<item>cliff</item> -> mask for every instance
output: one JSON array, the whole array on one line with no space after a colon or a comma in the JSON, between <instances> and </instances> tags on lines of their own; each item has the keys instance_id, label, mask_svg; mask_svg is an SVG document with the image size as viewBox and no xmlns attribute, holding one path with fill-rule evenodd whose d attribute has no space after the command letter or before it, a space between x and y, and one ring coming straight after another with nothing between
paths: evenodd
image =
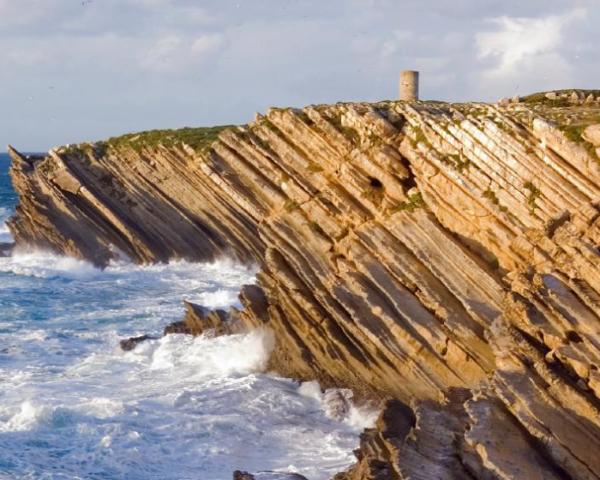
<instances>
[{"instance_id":1,"label":"cliff","mask_svg":"<svg viewBox=\"0 0 600 480\"><path fill-rule=\"evenodd\" d=\"M600 255L600 170L598 128L600 121L600 92L536 94L519 102L501 104L421 102L350 103L293 109L272 109L244 127L145 132L98 143L55 149L43 158L28 158L13 150L12 178L21 200L10 226L18 244L40 246L103 264L120 254L142 263L174 259L209 260L224 255L260 265L257 285L244 288L240 295L244 308L229 315L205 313L188 306L188 330L198 332L208 325L224 332L264 325L275 332L277 342L270 366L284 375L352 388L360 397L390 398L376 427L362 434L357 465L339 479L600 479Z\"/></svg>"}]
</instances>

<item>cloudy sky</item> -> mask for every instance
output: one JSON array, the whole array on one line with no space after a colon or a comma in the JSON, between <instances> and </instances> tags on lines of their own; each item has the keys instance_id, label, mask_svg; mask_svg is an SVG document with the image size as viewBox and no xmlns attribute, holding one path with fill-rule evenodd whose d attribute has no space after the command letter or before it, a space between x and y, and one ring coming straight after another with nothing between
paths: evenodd
<instances>
[{"instance_id":1,"label":"cloudy sky","mask_svg":"<svg viewBox=\"0 0 600 480\"><path fill-rule=\"evenodd\" d=\"M489 100L541 90L572 87L600 89L600 0L0 0L0 151L9 142L21 150L40 151L56 145L98 139L122 133L153 128L242 123L272 105L293 106L336 101L389 99L396 97L398 71L407 68L421 70L421 97L444 100Z\"/></svg>"}]
</instances>

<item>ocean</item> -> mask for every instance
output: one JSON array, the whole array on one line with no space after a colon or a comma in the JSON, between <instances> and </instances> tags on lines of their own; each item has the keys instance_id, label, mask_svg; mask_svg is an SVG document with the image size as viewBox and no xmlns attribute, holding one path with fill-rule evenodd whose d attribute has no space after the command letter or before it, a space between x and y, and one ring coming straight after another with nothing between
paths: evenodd
<instances>
[{"instance_id":1,"label":"ocean","mask_svg":"<svg viewBox=\"0 0 600 480\"><path fill-rule=\"evenodd\" d=\"M183 298L212 308L236 305L240 286L254 281L255 269L238 265L224 259L212 264L196 264L179 261L167 265L139 266L127 263L114 264L102 271L86 262L41 251L16 251L9 257L0 257L0 479L230 480L235 469L257 472L298 472L311 480L325 480L354 462L352 450L358 446L358 433L374 421L374 412L353 407L345 420L331 419L317 383L299 383L264 371L273 339L264 331L215 338L170 335L142 343L130 353L120 350L119 339L144 334L160 335L165 325L184 316ZM5 221L12 214L17 200L8 178L9 157L0 153L0 243L11 240ZM264 473L256 477L275 480L278 475Z\"/></svg>"}]
</instances>

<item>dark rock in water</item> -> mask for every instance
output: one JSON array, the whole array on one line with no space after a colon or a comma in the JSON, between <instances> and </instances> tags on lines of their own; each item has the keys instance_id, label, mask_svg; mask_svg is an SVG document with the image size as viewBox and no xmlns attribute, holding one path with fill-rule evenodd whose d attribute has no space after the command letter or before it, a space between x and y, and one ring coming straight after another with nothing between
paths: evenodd
<instances>
[{"instance_id":1,"label":"dark rock in water","mask_svg":"<svg viewBox=\"0 0 600 480\"><path fill-rule=\"evenodd\" d=\"M233 475L233 480L307 480L306 477L296 473L280 472L264 471L266 472L259 472L255 474L251 474L247 472L236 470Z\"/></svg>"},{"instance_id":2,"label":"dark rock in water","mask_svg":"<svg viewBox=\"0 0 600 480\"><path fill-rule=\"evenodd\" d=\"M13 243L0 243L0 257L5 257L10 255L15 244Z\"/></svg>"},{"instance_id":3,"label":"dark rock in water","mask_svg":"<svg viewBox=\"0 0 600 480\"><path fill-rule=\"evenodd\" d=\"M164 328L163 335L174 334L191 334L192 332L188 327L185 321L178 321L172 323L168 325Z\"/></svg>"},{"instance_id":4,"label":"dark rock in water","mask_svg":"<svg viewBox=\"0 0 600 480\"><path fill-rule=\"evenodd\" d=\"M208 261L225 256L260 266L255 285L243 289L232 318L188 304L186 318L167 331L199 334L209 329L219 333L256 328L270 329L276 341L267 367L286 377L319 380L322 387L352 388L357 398L395 398L404 404L390 404L378 427L366 432L361 443L361 461L346 474L353 480L380 478L454 478L600 479L600 354L597 328L600 323L600 170L592 134L597 123L598 92L586 91L594 106L582 106L583 96L570 90L565 108L540 93L503 106L478 103L403 102L357 103L311 106L302 110L274 108L243 127L143 134L100 143L53 149L45 158L33 161L11 149L11 179L21 202L9 224L18 246L47 248L105 266L119 251L139 264L179 259ZM339 395L332 399L332 414L342 415L346 404ZM253 474L256 480L268 478L265 472Z\"/></svg>"},{"instance_id":5,"label":"dark rock in water","mask_svg":"<svg viewBox=\"0 0 600 480\"><path fill-rule=\"evenodd\" d=\"M152 336L146 335L140 335L142 336L132 337L120 341L120 347L125 351L130 351L134 349L138 344L144 341L157 338Z\"/></svg>"},{"instance_id":6,"label":"dark rock in water","mask_svg":"<svg viewBox=\"0 0 600 480\"><path fill-rule=\"evenodd\" d=\"M254 480L255 478L254 476L247 472L236 470L233 474L233 480Z\"/></svg>"},{"instance_id":7,"label":"dark rock in water","mask_svg":"<svg viewBox=\"0 0 600 480\"><path fill-rule=\"evenodd\" d=\"M186 315L184 320L191 334L195 335L199 335L208 330L214 330L216 335L220 335L228 333L226 322L228 315L224 310L209 310L202 306L185 301L184 302L186 309Z\"/></svg>"},{"instance_id":8,"label":"dark rock in water","mask_svg":"<svg viewBox=\"0 0 600 480\"><path fill-rule=\"evenodd\" d=\"M185 300L186 313L184 319L170 324L164 329L164 335L171 334L183 334L200 335L209 330L213 330L216 335L220 335L230 333L226 321L228 317L227 311L219 310L210 310L200 305L194 304Z\"/></svg>"}]
</instances>

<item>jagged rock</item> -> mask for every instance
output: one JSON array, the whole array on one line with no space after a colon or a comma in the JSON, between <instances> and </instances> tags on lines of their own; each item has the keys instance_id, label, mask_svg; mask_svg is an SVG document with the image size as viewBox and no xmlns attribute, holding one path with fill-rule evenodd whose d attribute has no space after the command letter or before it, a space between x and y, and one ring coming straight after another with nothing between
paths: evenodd
<instances>
[{"instance_id":1,"label":"jagged rock","mask_svg":"<svg viewBox=\"0 0 600 480\"><path fill-rule=\"evenodd\" d=\"M255 480L255 477L251 474L247 472L236 470L233 474L233 480Z\"/></svg>"},{"instance_id":2,"label":"jagged rock","mask_svg":"<svg viewBox=\"0 0 600 480\"><path fill-rule=\"evenodd\" d=\"M587 127L584 131L582 137L587 141L591 143L596 147L600 147L600 124L595 124Z\"/></svg>"},{"instance_id":3,"label":"jagged rock","mask_svg":"<svg viewBox=\"0 0 600 480\"><path fill-rule=\"evenodd\" d=\"M44 158L29 159L13 150L11 174L21 202L9 225L18 245L34 245L89 259L103 266L119 251L140 263L176 258L207 260L226 255L260 266L256 285L244 287L240 295L242 309L224 313L187 305L186 319L168 331L228 333L258 327L271 329L277 339L268 368L290 377L319 380L323 388L351 388L356 398L395 399L376 428L363 433L357 465L341 478L482 478L600 478L599 370L600 278L600 162L578 134L597 121L600 106L583 104L575 91L578 103L565 107L543 94L522 98L520 104L469 104L384 102L311 106L304 109L272 109L246 126L223 129L212 144L205 143L206 131L174 141L173 132L161 142L145 133L115 141L56 150ZM521 451L512 453L506 445L509 438ZM572 91L556 93L556 100L568 99Z\"/></svg>"},{"instance_id":4,"label":"jagged rock","mask_svg":"<svg viewBox=\"0 0 600 480\"><path fill-rule=\"evenodd\" d=\"M209 310L203 307L190 302L184 301L186 308L186 315L184 320L190 331L193 335L198 335L206 331L211 330L217 335L228 333L228 325L226 324L228 316L227 312L223 310Z\"/></svg>"},{"instance_id":5,"label":"jagged rock","mask_svg":"<svg viewBox=\"0 0 600 480\"><path fill-rule=\"evenodd\" d=\"M264 472L260 472L255 474L251 474L247 472L236 470L233 475L233 480L309 480L305 477L296 473L272 472L268 471Z\"/></svg>"},{"instance_id":6,"label":"jagged rock","mask_svg":"<svg viewBox=\"0 0 600 480\"><path fill-rule=\"evenodd\" d=\"M163 334L165 335L174 333L183 334L199 335L210 330L216 335L231 333L229 326L226 322L228 317L228 313L222 310L211 310L184 300L186 311L184 320L171 323L165 327Z\"/></svg>"},{"instance_id":7,"label":"jagged rock","mask_svg":"<svg viewBox=\"0 0 600 480\"><path fill-rule=\"evenodd\" d=\"M140 335L142 336L132 337L120 341L120 346L122 350L126 351L130 351L134 349L138 344L150 339L154 339L154 337L147 335Z\"/></svg>"},{"instance_id":8,"label":"jagged rock","mask_svg":"<svg viewBox=\"0 0 600 480\"><path fill-rule=\"evenodd\" d=\"M191 335L192 332L184 319L183 321L179 321L173 322L169 324L165 327L163 331L163 335L176 334L182 334Z\"/></svg>"}]
</instances>

